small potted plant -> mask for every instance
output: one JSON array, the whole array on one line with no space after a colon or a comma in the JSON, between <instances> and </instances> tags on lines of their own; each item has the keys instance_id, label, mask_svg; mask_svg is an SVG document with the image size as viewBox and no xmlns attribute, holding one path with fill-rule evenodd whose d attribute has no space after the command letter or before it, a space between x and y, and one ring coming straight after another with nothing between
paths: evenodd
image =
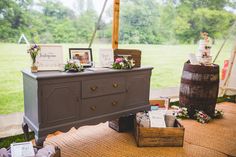
<instances>
[{"instance_id":1,"label":"small potted plant","mask_svg":"<svg viewBox=\"0 0 236 157\"><path fill-rule=\"evenodd\" d=\"M32 60L31 72L37 72L38 70L38 68L35 63L36 63L36 58L41 49L40 46L35 44L36 45L32 45L27 51L30 55Z\"/></svg>"}]
</instances>

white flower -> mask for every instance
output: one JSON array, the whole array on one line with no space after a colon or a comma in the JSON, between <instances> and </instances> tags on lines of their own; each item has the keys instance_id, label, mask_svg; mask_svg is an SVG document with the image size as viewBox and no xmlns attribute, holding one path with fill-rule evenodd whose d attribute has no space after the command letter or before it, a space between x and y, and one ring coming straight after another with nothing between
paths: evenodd
<instances>
[{"instance_id":1,"label":"white flower","mask_svg":"<svg viewBox=\"0 0 236 157\"><path fill-rule=\"evenodd\" d=\"M124 64L123 62L122 62L119 63L123 68Z\"/></svg>"}]
</instances>

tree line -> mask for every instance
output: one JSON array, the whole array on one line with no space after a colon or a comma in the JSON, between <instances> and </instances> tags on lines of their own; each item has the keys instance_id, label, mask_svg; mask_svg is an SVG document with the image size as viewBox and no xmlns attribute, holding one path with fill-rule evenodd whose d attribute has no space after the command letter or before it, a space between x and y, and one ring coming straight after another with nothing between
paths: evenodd
<instances>
[{"instance_id":1,"label":"tree line","mask_svg":"<svg viewBox=\"0 0 236 157\"><path fill-rule=\"evenodd\" d=\"M199 38L200 31L207 31L213 39L224 38L235 21L236 16L233 12L236 8L236 0L164 0L160 1L154 0L121 0L120 13L120 28L119 39L121 43L134 44L160 44L195 43ZM73 8L65 7L59 0L0 0L0 42L11 42L16 43L23 32L30 42L41 43L85 43L89 42L96 25L98 17L98 13L95 9L93 0L76 0ZM99 25L99 29L95 39L101 39L110 42L112 34L112 20L102 20ZM112 18L112 6L108 6L104 16Z\"/></svg>"}]
</instances>

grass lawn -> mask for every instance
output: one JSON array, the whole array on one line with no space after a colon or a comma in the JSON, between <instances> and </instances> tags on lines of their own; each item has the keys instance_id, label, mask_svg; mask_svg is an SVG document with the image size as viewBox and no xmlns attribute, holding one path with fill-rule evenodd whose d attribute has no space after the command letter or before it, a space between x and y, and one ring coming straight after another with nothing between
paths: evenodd
<instances>
[{"instance_id":1,"label":"grass lawn","mask_svg":"<svg viewBox=\"0 0 236 157\"><path fill-rule=\"evenodd\" d=\"M19 112L23 111L23 101L22 78L21 69L29 68L31 64L31 60L29 56L26 52L27 46L23 44L20 45L16 44L10 44L0 43L0 114L6 114L15 112ZM187 59L188 53L192 53L197 51L197 45L119 45L119 48L134 48L142 50L142 65L149 65L154 67L151 80L151 88L161 88L175 86L179 84L182 71L183 64ZM223 66L223 60L229 58L233 45L228 43L224 48L219 57L216 63ZM95 62L95 64L98 63L98 53L100 48L111 48L111 44L94 44L92 48L93 48L93 55ZM63 44L64 52L64 60L66 61L69 57L68 52L68 48L79 47L87 47L89 44ZM213 58L219 49L221 42L216 43L212 48Z\"/></svg>"}]
</instances>

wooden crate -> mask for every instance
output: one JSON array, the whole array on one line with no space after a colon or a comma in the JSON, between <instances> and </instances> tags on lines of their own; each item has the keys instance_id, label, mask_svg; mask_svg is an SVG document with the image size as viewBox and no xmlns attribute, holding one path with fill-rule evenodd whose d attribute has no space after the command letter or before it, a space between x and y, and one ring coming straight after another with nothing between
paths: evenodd
<instances>
[{"instance_id":1,"label":"wooden crate","mask_svg":"<svg viewBox=\"0 0 236 157\"><path fill-rule=\"evenodd\" d=\"M141 65L141 51L137 49L115 49L114 52L114 62L116 58L120 56L127 55L132 57L135 62L135 66L133 67L140 67Z\"/></svg>"},{"instance_id":2,"label":"wooden crate","mask_svg":"<svg viewBox=\"0 0 236 157\"><path fill-rule=\"evenodd\" d=\"M108 124L110 128L114 129L115 131L120 132L132 131L134 128L134 123L133 123L135 115L131 114L132 115L124 116L123 116L117 119L111 121L110 120Z\"/></svg>"},{"instance_id":3,"label":"wooden crate","mask_svg":"<svg viewBox=\"0 0 236 157\"><path fill-rule=\"evenodd\" d=\"M184 127L180 124L178 120L175 120L174 127L160 128L148 128L140 127L136 122L136 118L134 121L135 133L135 137L137 145L137 146L142 147L148 147L152 146L161 147L181 147L183 146L184 134Z\"/></svg>"}]
</instances>

